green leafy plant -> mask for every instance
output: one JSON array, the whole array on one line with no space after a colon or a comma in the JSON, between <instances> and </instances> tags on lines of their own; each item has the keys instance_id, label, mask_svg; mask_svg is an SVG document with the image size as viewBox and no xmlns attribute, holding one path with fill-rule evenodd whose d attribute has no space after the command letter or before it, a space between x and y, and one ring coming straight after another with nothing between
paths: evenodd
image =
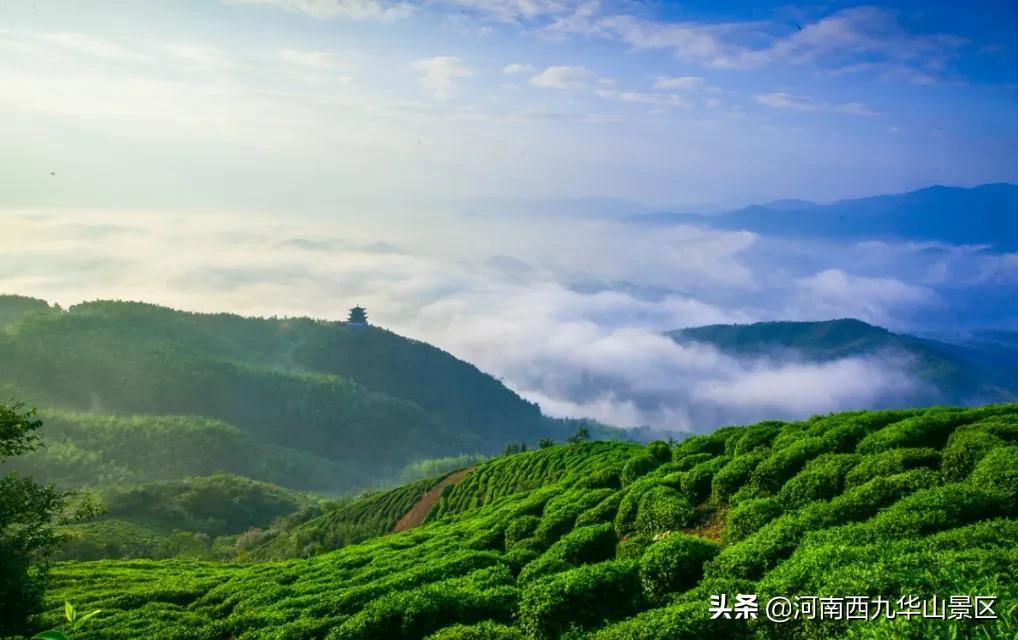
<instances>
[{"instance_id":1,"label":"green leafy plant","mask_svg":"<svg viewBox=\"0 0 1018 640\"><path fill-rule=\"evenodd\" d=\"M68 625L72 630L101 613L101 610L95 610L85 614L81 615L69 601L65 601L64 610L64 615ZM49 630L40 633L32 637L32 640L67 640L67 636L63 632L56 630Z\"/></svg>"}]
</instances>

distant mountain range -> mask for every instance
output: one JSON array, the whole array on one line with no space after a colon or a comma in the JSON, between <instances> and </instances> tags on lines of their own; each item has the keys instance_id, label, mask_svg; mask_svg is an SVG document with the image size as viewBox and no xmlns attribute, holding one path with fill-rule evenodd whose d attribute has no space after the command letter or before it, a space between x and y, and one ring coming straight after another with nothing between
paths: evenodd
<instances>
[{"instance_id":1,"label":"distant mountain range","mask_svg":"<svg viewBox=\"0 0 1018 640\"><path fill-rule=\"evenodd\" d=\"M986 244L998 251L1018 251L1018 184L997 183L968 188L934 186L906 193L844 200L824 205L801 200L780 200L762 205L755 205L720 214L706 215L695 213L657 213L632 215L623 219L636 224L694 224L729 230L746 230L765 235L852 240L934 241L950 244Z\"/></svg>"},{"instance_id":2,"label":"distant mountain range","mask_svg":"<svg viewBox=\"0 0 1018 640\"><path fill-rule=\"evenodd\" d=\"M924 402L971 405L992 402L1010 402L1018 400L1018 332L987 332L975 334L961 343L948 343L895 333L853 318L816 322L763 322L745 325L714 325L677 330L666 334L679 343L697 342L709 344L726 353L746 357L773 357L784 361L827 362L847 357L895 354L907 356L911 360L913 373L933 390Z\"/></svg>"}]
</instances>

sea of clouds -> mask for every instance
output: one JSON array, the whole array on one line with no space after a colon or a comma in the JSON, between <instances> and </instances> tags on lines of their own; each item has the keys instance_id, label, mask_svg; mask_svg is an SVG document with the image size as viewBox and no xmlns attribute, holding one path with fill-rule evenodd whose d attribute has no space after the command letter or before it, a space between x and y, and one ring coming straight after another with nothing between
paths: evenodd
<instances>
[{"instance_id":1,"label":"sea of clouds","mask_svg":"<svg viewBox=\"0 0 1018 640\"><path fill-rule=\"evenodd\" d=\"M450 214L406 215L390 212L321 216L49 212L21 211L0 216L0 292L38 296L65 306L92 299L142 300L188 310L342 319L353 304L365 305L373 323L438 346L492 374L552 415L592 417L612 424L701 431L720 425L769 418L792 418L852 408L907 405L930 391L912 375L909 358L897 353L877 353L819 363L788 353L739 358L704 344L674 342L662 332L692 326L780 319L809 320L849 317L906 330L927 312L934 313L945 304L938 292L943 283L997 274L987 257L972 248L863 242L843 245L762 238L753 234L680 226L658 227L610 221Z\"/></svg>"}]
</instances>

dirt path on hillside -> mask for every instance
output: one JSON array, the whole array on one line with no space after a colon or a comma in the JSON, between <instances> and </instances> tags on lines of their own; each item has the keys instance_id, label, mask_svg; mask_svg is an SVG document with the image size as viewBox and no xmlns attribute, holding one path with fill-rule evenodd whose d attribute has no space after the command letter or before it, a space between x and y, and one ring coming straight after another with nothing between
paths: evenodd
<instances>
[{"instance_id":1,"label":"dirt path on hillside","mask_svg":"<svg viewBox=\"0 0 1018 640\"><path fill-rule=\"evenodd\" d=\"M453 472L422 496L414 506L397 521L393 528L393 533L404 531L421 525L427 517L430 511L441 498L443 490L447 486L457 484L476 467L471 467L459 471Z\"/></svg>"}]
</instances>

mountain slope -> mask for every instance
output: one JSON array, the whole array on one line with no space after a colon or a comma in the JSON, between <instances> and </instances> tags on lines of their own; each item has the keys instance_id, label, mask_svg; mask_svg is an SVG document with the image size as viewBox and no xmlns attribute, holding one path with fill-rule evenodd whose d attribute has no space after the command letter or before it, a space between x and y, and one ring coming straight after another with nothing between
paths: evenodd
<instances>
[{"instance_id":1,"label":"mountain slope","mask_svg":"<svg viewBox=\"0 0 1018 640\"><path fill-rule=\"evenodd\" d=\"M168 558L172 557L215 558L234 558L235 535L256 527L267 527L276 519L318 507L315 498L269 484L231 475L216 475L205 477L194 477L181 481L151 483L104 490L101 498L105 511L101 515L62 527L61 531L68 539L59 551L58 559L92 560L106 558Z\"/></svg>"},{"instance_id":2,"label":"mountain slope","mask_svg":"<svg viewBox=\"0 0 1018 640\"><path fill-rule=\"evenodd\" d=\"M936 186L906 193L845 200L825 205L808 206L808 203L779 201L765 205L754 205L722 214L709 216L663 213L629 217L630 221L657 224L701 224L720 229L746 230L765 235L852 240L868 239L942 242L949 244L987 244L999 251L1018 251L1018 185L999 183L967 188Z\"/></svg>"},{"instance_id":3,"label":"mountain slope","mask_svg":"<svg viewBox=\"0 0 1018 640\"><path fill-rule=\"evenodd\" d=\"M761 616L768 597L804 594L886 596L896 604L899 594L944 598L952 594L996 595L997 620L812 620L801 617L766 627L768 638L885 637L1009 637L1018 623L1018 404L964 410L944 408L835 414L794 423L771 422L725 429L678 443L562 445L479 465L468 477L490 476L496 484L474 483L477 504L446 512L423 526L304 560L254 565L170 561L63 563L54 568L45 621L57 625L65 598L83 608L104 610L87 628L90 638L325 638L339 640L395 638L544 640L589 637L601 640L729 638L739 640L757 637L763 623L710 618L711 595L760 594ZM483 493L509 482L522 487L532 485L485 501ZM562 475L546 475L547 468L572 468Z\"/></svg>"},{"instance_id":4,"label":"mountain slope","mask_svg":"<svg viewBox=\"0 0 1018 640\"><path fill-rule=\"evenodd\" d=\"M19 297L0 297L0 318L7 322L0 330L0 396L19 398L34 406L62 411L66 421L78 421L76 429L64 429L63 440L108 441L92 433L99 428L84 412L95 415L164 417L221 423L239 430L260 450L295 452L341 465L345 474L326 484L311 464L303 478L288 477L288 487L338 492L367 484L356 479L370 476L378 480L417 460L467 452L496 453L508 442L535 441L541 436L563 437L573 425L548 418L490 376L436 348L380 329L305 319L268 319L181 312L144 303L98 302L77 305L65 311ZM235 471L240 462L226 454L215 471ZM279 482L278 476L253 476Z\"/></svg>"},{"instance_id":5,"label":"mountain slope","mask_svg":"<svg viewBox=\"0 0 1018 640\"><path fill-rule=\"evenodd\" d=\"M892 332L854 319L839 319L819 322L763 322L746 325L714 325L677 330L667 333L674 341L707 343L726 353L743 357L774 357L790 361L825 362L850 357L894 356L908 358L910 371L932 387L932 395L925 400L929 403L974 404L1018 400L1018 375L975 348L929 340Z\"/></svg>"}]
</instances>

